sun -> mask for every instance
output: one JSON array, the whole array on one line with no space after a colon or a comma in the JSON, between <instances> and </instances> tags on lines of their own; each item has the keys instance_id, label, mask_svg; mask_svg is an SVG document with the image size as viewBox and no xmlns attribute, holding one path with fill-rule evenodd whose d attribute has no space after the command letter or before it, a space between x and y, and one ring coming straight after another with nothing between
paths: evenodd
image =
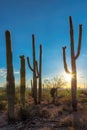
<instances>
[{"instance_id":1,"label":"sun","mask_svg":"<svg viewBox=\"0 0 87 130\"><path fill-rule=\"evenodd\" d=\"M65 80L68 82L71 82L72 75L70 74L64 73Z\"/></svg>"}]
</instances>

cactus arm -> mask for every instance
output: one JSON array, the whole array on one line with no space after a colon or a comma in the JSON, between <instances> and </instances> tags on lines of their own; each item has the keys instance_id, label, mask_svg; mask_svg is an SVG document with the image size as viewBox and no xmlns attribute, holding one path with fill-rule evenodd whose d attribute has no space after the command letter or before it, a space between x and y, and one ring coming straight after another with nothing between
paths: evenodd
<instances>
[{"instance_id":1,"label":"cactus arm","mask_svg":"<svg viewBox=\"0 0 87 130\"><path fill-rule=\"evenodd\" d=\"M70 73L70 72L67 67L66 58L66 46L62 48L63 50L63 56L64 68L66 72L66 73Z\"/></svg>"},{"instance_id":2,"label":"cactus arm","mask_svg":"<svg viewBox=\"0 0 87 130\"><path fill-rule=\"evenodd\" d=\"M69 16L69 20L70 28L70 37L71 49L71 59L74 59L74 34L73 27L72 18L73 17ZM72 62L72 61L71 60L71 62Z\"/></svg>"},{"instance_id":3,"label":"cactus arm","mask_svg":"<svg viewBox=\"0 0 87 130\"><path fill-rule=\"evenodd\" d=\"M78 46L77 53L75 57L76 60L78 57L79 57L81 48L82 35L82 25L79 25L79 33Z\"/></svg>"},{"instance_id":4,"label":"cactus arm","mask_svg":"<svg viewBox=\"0 0 87 130\"><path fill-rule=\"evenodd\" d=\"M70 26L70 30L73 34L73 27L72 18L73 17L69 16L69 20Z\"/></svg>"},{"instance_id":5,"label":"cactus arm","mask_svg":"<svg viewBox=\"0 0 87 130\"><path fill-rule=\"evenodd\" d=\"M41 73L42 69L42 45L40 43L40 51L39 64L39 73Z\"/></svg>"},{"instance_id":6,"label":"cactus arm","mask_svg":"<svg viewBox=\"0 0 87 130\"><path fill-rule=\"evenodd\" d=\"M42 56L42 45L40 43L40 51L39 64L39 71L38 68L38 62L36 60L36 66L37 78L40 76L41 71L42 67L41 69Z\"/></svg>"},{"instance_id":7,"label":"cactus arm","mask_svg":"<svg viewBox=\"0 0 87 130\"><path fill-rule=\"evenodd\" d=\"M31 67L29 57L27 57L27 60L28 66L31 70L32 71L34 72L34 69Z\"/></svg>"},{"instance_id":8,"label":"cactus arm","mask_svg":"<svg viewBox=\"0 0 87 130\"><path fill-rule=\"evenodd\" d=\"M33 60L33 68L35 71L35 63L36 57L35 44L35 37L33 33L32 35L32 44L33 54L32 52Z\"/></svg>"}]
</instances>

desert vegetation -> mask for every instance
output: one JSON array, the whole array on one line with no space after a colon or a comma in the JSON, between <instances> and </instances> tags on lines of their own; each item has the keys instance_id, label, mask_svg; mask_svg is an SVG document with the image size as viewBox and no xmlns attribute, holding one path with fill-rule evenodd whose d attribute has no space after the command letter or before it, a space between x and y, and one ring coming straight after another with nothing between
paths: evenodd
<instances>
[{"instance_id":1,"label":"desert vegetation","mask_svg":"<svg viewBox=\"0 0 87 130\"><path fill-rule=\"evenodd\" d=\"M74 48L74 32L73 27L72 18L70 15L69 20L70 29L70 33L71 61L71 73L68 69L66 61L66 47L67 46L63 47L63 56L64 68L66 72L71 74L71 84L70 88L64 87L68 85L67 84L67 83L63 76L56 76L51 79L47 79L43 80L42 75L43 77L42 70L43 65L42 62L43 56L44 54L42 50L42 46L40 43L39 50L39 61L37 61L36 56L36 50L35 37L33 33L32 38L32 56L33 66L31 66L30 61L30 57L25 57L24 55L20 55L20 86L16 86L15 83L14 71L13 64L13 59L12 55L13 53L12 48L11 35L10 31L7 30L5 33L6 41L6 57L7 69L6 86L5 88L1 88L0 93L0 130L16 130L14 129L21 130L73 130L87 130L87 126L86 124L87 120L86 115L87 117L87 90L81 89L78 88L77 81L77 76L76 61L80 54L81 47L82 31L82 25L79 25L79 30L78 47L77 52L75 55ZM31 81L31 86L28 88L26 88L26 65L28 65L29 69L33 72L33 77Z\"/></svg>"}]
</instances>

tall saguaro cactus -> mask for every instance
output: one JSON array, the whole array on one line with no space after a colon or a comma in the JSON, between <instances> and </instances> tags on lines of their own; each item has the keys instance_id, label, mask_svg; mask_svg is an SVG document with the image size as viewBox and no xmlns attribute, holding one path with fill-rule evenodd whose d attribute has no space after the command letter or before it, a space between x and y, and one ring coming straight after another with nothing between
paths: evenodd
<instances>
[{"instance_id":1,"label":"tall saguaro cactus","mask_svg":"<svg viewBox=\"0 0 87 130\"><path fill-rule=\"evenodd\" d=\"M74 111L77 110L77 93L76 95L77 89L77 72L76 65L76 61L80 54L81 47L82 35L82 26L80 23L79 28L79 32L78 45L77 52L75 55L74 44L74 32L73 28L72 19L70 15L69 17L70 31L70 39L71 53L71 70L72 68L71 72L69 71L67 66L66 59L66 47L67 46L63 47L63 54L64 68L66 72L71 74L72 75L71 79L71 83L72 97L72 106Z\"/></svg>"},{"instance_id":2,"label":"tall saguaro cactus","mask_svg":"<svg viewBox=\"0 0 87 130\"><path fill-rule=\"evenodd\" d=\"M39 105L41 103L42 93L42 45L40 45L40 49L39 62L39 70L38 74L39 80L39 96L37 97L39 97L38 101Z\"/></svg>"},{"instance_id":3,"label":"tall saguaro cactus","mask_svg":"<svg viewBox=\"0 0 87 130\"><path fill-rule=\"evenodd\" d=\"M13 69L13 65L12 61L13 63L12 58L12 48L11 39L11 35L9 31L8 30L5 32L6 42L6 51L7 65L7 76L6 81L7 79L7 85L6 83L7 87L7 91L8 103L8 120L12 121L14 118L14 110L15 96L15 82Z\"/></svg>"},{"instance_id":4,"label":"tall saguaro cactus","mask_svg":"<svg viewBox=\"0 0 87 130\"><path fill-rule=\"evenodd\" d=\"M35 38L33 34L32 37L32 41L33 55L33 67L31 67L29 59L29 57L27 57L27 59L28 65L31 70L33 73L33 86L32 90L35 104L40 103L41 102L42 88L42 45L40 45L40 49L39 62L39 71L38 68L38 62L36 60L35 44ZM39 96L38 97L37 95L37 78L39 78L39 94L38 92ZM38 98L37 100L37 96Z\"/></svg>"},{"instance_id":5,"label":"tall saguaro cactus","mask_svg":"<svg viewBox=\"0 0 87 130\"><path fill-rule=\"evenodd\" d=\"M23 54L21 57L20 55L20 65L21 63L20 70L20 97L21 105L21 109L24 109L25 107L25 96L26 82L26 76L25 63L25 58Z\"/></svg>"},{"instance_id":6,"label":"tall saguaro cactus","mask_svg":"<svg viewBox=\"0 0 87 130\"><path fill-rule=\"evenodd\" d=\"M33 90L32 88L33 92L33 96L35 104L37 104L37 82L36 69L36 58L35 45L35 38L33 34L32 37L32 46L33 52L32 50L33 54L32 52L33 58L33 67L31 67L29 57L27 57L27 59L28 65L30 69L33 73Z\"/></svg>"}]
</instances>

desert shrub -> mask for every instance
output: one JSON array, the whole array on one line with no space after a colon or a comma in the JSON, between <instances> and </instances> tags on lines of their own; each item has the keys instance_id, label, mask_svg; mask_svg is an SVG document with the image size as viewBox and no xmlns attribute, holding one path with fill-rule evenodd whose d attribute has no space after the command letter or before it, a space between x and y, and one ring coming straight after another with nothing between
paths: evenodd
<instances>
[{"instance_id":1,"label":"desert shrub","mask_svg":"<svg viewBox=\"0 0 87 130\"><path fill-rule=\"evenodd\" d=\"M18 103L20 103L20 97L18 93L16 93L15 98L15 104Z\"/></svg>"},{"instance_id":2,"label":"desert shrub","mask_svg":"<svg viewBox=\"0 0 87 130\"><path fill-rule=\"evenodd\" d=\"M43 118L49 118L50 116L49 110L45 108L41 110L43 111L40 112L40 116Z\"/></svg>"},{"instance_id":3,"label":"desert shrub","mask_svg":"<svg viewBox=\"0 0 87 130\"><path fill-rule=\"evenodd\" d=\"M42 98L43 102L44 100L50 102L51 99L50 90L51 89L45 88L44 92L42 94Z\"/></svg>"},{"instance_id":4,"label":"desert shrub","mask_svg":"<svg viewBox=\"0 0 87 130\"><path fill-rule=\"evenodd\" d=\"M1 101L0 104L0 110L4 110L5 109L7 104L6 101Z\"/></svg>"},{"instance_id":5,"label":"desert shrub","mask_svg":"<svg viewBox=\"0 0 87 130\"><path fill-rule=\"evenodd\" d=\"M29 110L25 109L20 109L18 112L18 116L17 114L18 118L19 118L23 120L25 120L29 118L30 114Z\"/></svg>"},{"instance_id":6,"label":"desert shrub","mask_svg":"<svg viewBox=\"0 0 87 130\"><path fill-rule=\"evenodd\" d=\"M67 127L72 126L72 118L70 116L66 116L66 117L60 120L60 124L58 125L63 126Z\"/></svg>"},{"instance_id":7,"label":"desert shrub","mask_svg":"<svg viewBox=\"0 0 87 130\"><path fill-rule=\"evenodd\" d=\"M63 89L59 91L58 96L60 98L65 97L69 97L71 94L71 90L69 89Z\"/></svg>"},{"instance_id":8,"label":"desert shrub","mask_svg":"<svg viewBox=\"0 0 87 130\"><path fill-rule=\"evenodd\" d=\"M51 96L51 97L55 98L57 89L55 88L51 88L50 92Z\"/></svg>"},{"instance_id":9,"label":"desert shrub","mask_svg":"<svg viewBox=\"0 0 87 130\"><path fill-rule=\"evenodd\" d=\"M77 119L74 123L74 128L77 130L87 130L87 121L86 117L80 117L78 121Z\"/></svg>"},{"instance_id":10,"label":"desert shrub","mask_svg":"<svg viewBox=\"0 0 87 130\"><path fill-rule=\"evenodd\" d=\"M6 102L7 98L7 94L5 93L1 93L0 96L0 101L5 100Z\"/></svg>"},{"instance_id":11,"label":"desert shrub","mask_svg":"<svg viewBox=\"0 0 87 130\"><path fill-rule=\"evenodd\" d=\"M87 98L83 97L85 98L81 98L81 102L83 103L87 103Z\"/></svg>"},{"instance_id":12,"label":"desert shrub","mask_svg":"<svg viewBox=\"0 0 87 130\"><path fill-rule=\"evenodd\" d=\"M52 103L55 103L55 101L57 90L56 88L51 88L50 92L52 99L53 97Z\"/></svg>"},{"instance_id":13,"label":"desert shrub","mask_svg":"<svg viewBox=\"0 0 87 130\"><path fill-rule=\"evenodd\" d=\"M50 79L45 79L44 82L45 87L51 89L52 88L56 88L56 93L58 89L59 92L59 89L63 88L66 84L66 82L63 76L57 77L59 76L57 76L53 77L53 78L49 80ZM56 95L57 97L57 92Z\"/></svg>"},{"instance_id":14,"label":"desert shrub","mask_svg":"<svg viewBox=\"0 0 87 130\"><path fill-rule=\"evenodd\" d=\"M39 118L40 114L40 107L32 104L32 105L27 106L26 108L27 112L28 110L29 118L36 116L38 116Z\"/></svg>"}]
</instances>

